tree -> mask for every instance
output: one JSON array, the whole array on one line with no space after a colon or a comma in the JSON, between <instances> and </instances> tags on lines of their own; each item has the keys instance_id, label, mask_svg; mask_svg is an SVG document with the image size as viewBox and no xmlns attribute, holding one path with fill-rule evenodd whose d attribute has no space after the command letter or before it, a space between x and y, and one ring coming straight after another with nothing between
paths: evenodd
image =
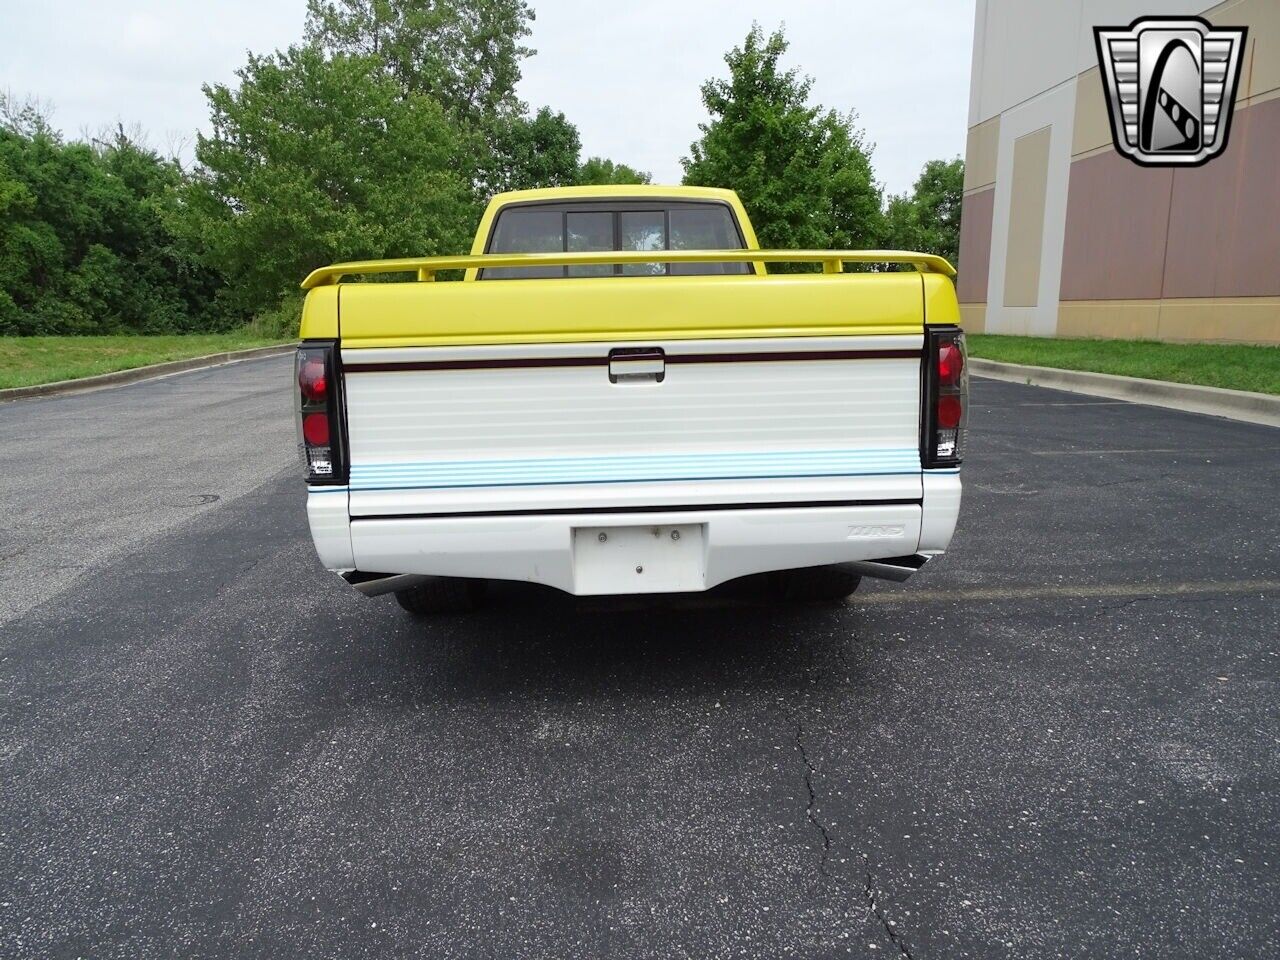
<instances>
[{"instance_id":1,"label":"tree","mask_svg":"<svg viewBox=\"0 0 1280 960\"><path fill-rule=\"evenodd\" d=\"M505 113L523 113L523 106L514 95L522 60L534 52L521 43L529 34L534 14L525 0L307 0L306 39L330 55L374 56L383 70L407 94L425 94L437 100L454 119L481 127L484 119Z\"/></svg>"},{"instance_id":2,"label":"tree","mask_svg":"<svg viewBox=\"0 0 1280 960\"><path fill-rule=\"evenodd\" d=\"M532 117L517 115L495 118L488 126L491 153L479 160L480 170L479 180L485 194L513 190L572 185L576 180L579 168L580 140L576 126L569 122L563 113L554 113L547 107L543 107Z\"/></svg>"},{"instance_id":3,"label":"tree","mask_svg":"<svg viewBox=\"0 0 1280 960\"><path fill-rule=\"evenodd\" d=\"M611 160L599 157L591 157L582 163L577 172L576 181L577 185L612 185L649 184L652 176L647 172L643 172L621 163L616 164Z\"/></svg>"},{"instance_id":4,"label":"tree","mask_svg":"<svg viewBox=\"0 0 1280 960\"><path fill-rule=\"evenodd\" d=\"M812 81L794 69L784 70L778 64L788 45L781 29L766 38L756 23L741 47L736 47L724 57L730 73L727 79L711 79L702 85L702 98L712 120L700 125L701 139L691 145L691 156L682 160L687 184L726 187L739 192L764 247L843 248L873 245L882 235L881 191L873 178L869 145L855 124L856 116L808 104Z\"/></svg>"},{"instance_id":5,"label":"tree","mask_svg":"<svg viewBox=\"0 0 1280 960\"><path fill-rule=\"evenodd\" d=\"M944 256L954 265L958 262L960 217L963 194L963 160L958 157L949 161L933 160L926 163L910 194L891 197L886 210L886 245L894 248L919 250Z\"/></svg>"},{"instance_id":6,"label":"tree","mask_svg":"<svg viewBox=\"0 0 1280 960\"><path fill-rule=\"evenodd\" d=\"M183 208L176 222L226 280L224 306L244 315L275 305L312 268L339 260L447 253L465 249L477 213L467 172L459 167L459 136L438 103L427 95L404 92L373 56L339 54L329 57L315 47L303 46L266 56L250 55L236 89L221 85L204 87L212 112L212 135L198 137L196 155L200 166L183 193Z\"/></svg>"},{"instance_id":7,"label":"tree","mask_svg":"<svg viewBox=\"0 0 1280 960\"><path fill-rule=\"evenodd\" d=\"M535 52L524 44L535 16L526 0L308 0L306 36L309 43L329 56L344 55L376 58L382 72L408 96L425 95L438 101L457 130L460 144L459 166L470 175L477 198L508 190L569 185L578 180L580 143L577 128L560 113L544 106L534 112L514 94L522 61Z\"/></svg>"}]
</instances>

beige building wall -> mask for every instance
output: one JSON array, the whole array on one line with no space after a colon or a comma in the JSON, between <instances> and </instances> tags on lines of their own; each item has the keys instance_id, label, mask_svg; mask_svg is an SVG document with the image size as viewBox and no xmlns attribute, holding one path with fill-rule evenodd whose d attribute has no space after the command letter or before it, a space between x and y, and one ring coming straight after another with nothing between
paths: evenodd
<instances>
[{"instance_id":1,"label":"beige building wall","mask_svg":"<svg viewBox=\"0 0 1280 960\"><path fill-rule=\"evenodd\" d=\"M1020 0L977 0L958 288L963 321L970 330L1019 334L1280 343L1280 4L1280 0L1230 0L1207 8L1203 2L1150 4L1128 0L1056 0L1049 4ZM1094 25L1120 25L1156 12L1166 15L1200 15L1213 22L1250 28L1227 151L1201 168L1170 170L1138 167L1114 150L1092 31Z\"/></svg>"}]
</instances>

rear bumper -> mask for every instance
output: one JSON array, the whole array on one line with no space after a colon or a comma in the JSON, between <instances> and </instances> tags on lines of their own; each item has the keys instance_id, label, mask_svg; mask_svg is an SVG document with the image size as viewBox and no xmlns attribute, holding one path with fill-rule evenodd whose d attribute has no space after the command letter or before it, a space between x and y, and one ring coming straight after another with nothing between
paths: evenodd
<instances>
[{"instance_id":1,"label":"rear bumper","mask_svg":"<svg viewBox=\"0 0 1280 960\"><path fill-rule=\"evenodd\" d=\"M925 473L920 501L847 505L826 504L716 508L586 510L579 512L540 512L530 515L348 517L347 495L338 491L312 491L307 500L311 531L322 563L353 581L370 579L367 574L441 576L536 582L579 595L701 591L749 574L800 567L938 554L946 549L954 529L960 498L960 478L954 473ZM677 527L686 535L671 568L634 536L637 530L660 531L665 539ZM594 544L597 531L620 529L603 559ZM867 574L888 576L896 571L867 567ZM582 530L590 530L591 542L583 542Z\"/></svg>"},{"instance_id":2,"label":"rear bumper","mask_svg":"<svg viewBox=\"0 0 1280 960\"><path fill-rule=\"evenodd\" d=\"M750 573L912 554L919 542L921 511L920 505L637 513L633 512L547 515L519 517L409 518L356 520L350 526L356 569L412 574L537 582L577 595L621 594L700 591ZM606 565L574 535L575 530L615 531L614 541L622 541L622 530L654 531L666 540L676 527L685 531L685 541L697 539L697 556L682 556L680 575L672 575L643 544L621 546Z\"/></svg>"},{"instance_id":3,"label":"rear bumper","mask_svg":"<svg viewBox=\"0 0 1280 960\"><path fill-rule=\"evenodd\" d=\"M609 508L524 515L350 517L347 491L312 488L307 503L311 534L321 561L327 568L356 580L368 580L367 573L500 579L541 583L575 594L684 592L704 590L744 575L801 567L939 554L946 550L955 527L961 495L960 479L956 471L927 471L917 480L918 501L840 505L827 504L663 509ZM652 559L598 564L575 547L575 530L614 528L674 529L696 528L698 562L693 567L686 551L680 576L656 576L665 571ZM906 579L900 563L893 568L865 569L867 575ZM635 574L635 566L647 566L644 573Z\"/></svg>"}]
</instances>

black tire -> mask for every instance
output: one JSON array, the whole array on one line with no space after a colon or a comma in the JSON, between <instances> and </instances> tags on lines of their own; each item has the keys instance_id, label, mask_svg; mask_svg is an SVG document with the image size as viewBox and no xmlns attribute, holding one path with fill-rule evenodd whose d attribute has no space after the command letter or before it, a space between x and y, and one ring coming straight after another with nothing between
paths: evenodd
<instances>
[{"instance_id":1,"label":"black tire","mask_svg":"<svg viewBox=\"0 0 1280 960\"><path fill-rule=\"evenodd\" d=\"M484 581L449 577L434 577L416 586L393 593L396 601L404 610L416 616L464 613L475 610L482 604L486 590Z\"/></svg>"},{"instance_id":2,"label":"black tire","mask_svg":"<svg viewBox=\"0 0 1280 960\"><path fill-rule=\"evenodd\" d=\"M781 571L777 575L776 585L780 598L790 602L805 603L836 604L844 601L857 590L862 578L842 565L830 565Z\"/></svg>"}]
</instances>

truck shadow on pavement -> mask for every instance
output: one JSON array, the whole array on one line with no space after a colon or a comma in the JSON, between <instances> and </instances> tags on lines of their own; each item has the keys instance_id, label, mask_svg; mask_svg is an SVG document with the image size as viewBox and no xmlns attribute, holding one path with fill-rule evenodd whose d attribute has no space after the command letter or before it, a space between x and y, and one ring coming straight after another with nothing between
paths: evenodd
<instances>
[{"instance_id":1,"label":"truck shadow on pavement","mask_svg":"<svg viewBox=\"0 0 1280 960\"><path fill-rule=\"evenodd\" d=\"M784 690L839 679L842 683L860 673L858 619L853 607L841 605L816 606L767 601L750 595L750 585L737 585L693 598L573 598L550 589L518 584L501 584L493 588L489 605L472 614L423 620L403 615L401 626L385 639L405 656L436 695L507 699L522 692L568 696L610 696L630 692L714 689Z\"/></svg>"}]
</instances>

